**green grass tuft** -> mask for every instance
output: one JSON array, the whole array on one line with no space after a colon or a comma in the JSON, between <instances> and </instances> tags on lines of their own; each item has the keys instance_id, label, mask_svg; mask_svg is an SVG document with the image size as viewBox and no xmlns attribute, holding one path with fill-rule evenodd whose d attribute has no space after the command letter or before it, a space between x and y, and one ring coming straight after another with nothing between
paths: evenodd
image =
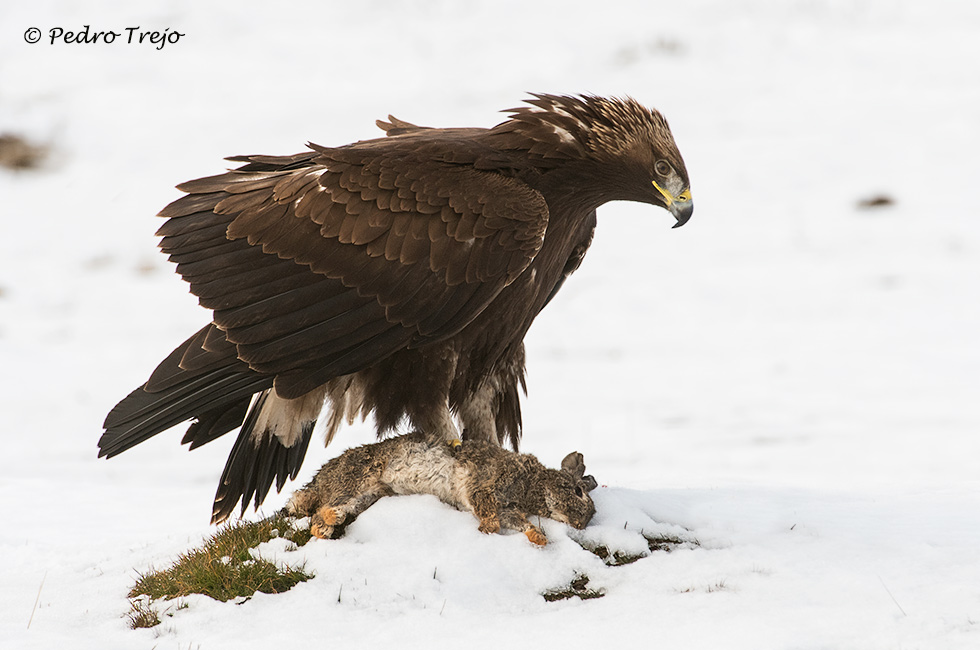
<instances>
[{"instance_id":1,"label":"green grass tuft","mask_svg":"<svg viewBox=\"0 0 980 650\"><path fill-rule=\"evenodd\" d=\"M130 601L130 611L127 615L131 629L148 628L156 626L161 622L158 614L155 610L151 608L147 599L134 599Z\"/></svg>"},{"instance_id":2,"label":"green grass tuft","mask_svg":"<svg viewBox=\"0 0 980 650\"><path fill-rule=\"evenodd\" d=\"M168 569L141 574L129 594L131 600L147 595L150 600L171 599L195 593L202 594L223 602L238 597L250 597L257 591L265 593L281 593L313 577L301 569L281 568L270 562L252 557L250 550L275 537L285 537L298 546L304 545L310 538L309 531L295 529L290 518L281 513L257 522L235 522L220 529L201 547L179 556L177 561ZM154 624L149 614L156 615L145 601L133 600L133 611L130 615L134 627L146 627L159 623L159 617ZM134 621L139 613L140 625Z\"/></svg>"}]
</instances>

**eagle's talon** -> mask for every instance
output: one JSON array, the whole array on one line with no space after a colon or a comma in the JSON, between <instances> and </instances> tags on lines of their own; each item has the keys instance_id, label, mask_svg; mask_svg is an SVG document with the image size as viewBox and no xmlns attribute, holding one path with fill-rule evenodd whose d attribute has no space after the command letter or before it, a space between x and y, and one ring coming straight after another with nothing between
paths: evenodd
<instances>
[{"instance_id":1,"label":"eagle's talon","mask_svg":"<svg viewBox=\"0 0 980 650\"><path fill-rule=\"evenodd\" d=\"M454 453L462 446L462 442L459 438L454 438L446 443L449 445L449 446L452 453Z\"/></svg>"}]
</instances>

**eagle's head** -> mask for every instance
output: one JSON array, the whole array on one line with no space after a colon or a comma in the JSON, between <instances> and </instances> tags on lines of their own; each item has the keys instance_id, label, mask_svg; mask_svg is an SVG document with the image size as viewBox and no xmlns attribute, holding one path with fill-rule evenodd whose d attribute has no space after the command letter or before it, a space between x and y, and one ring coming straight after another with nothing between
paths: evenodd
<instances>
[{"instance_id":1,"label":"eagle's head","mask_svg":"<svg viewBox=\"0 0 980 650\"><path fill-rule=\"evenodd\" d=\"M694 212L687 170L666 120L658 111L645 107L632 98L606 98L588 95L579 97L534 94L525 106L509 110L510 119L497 127L526 140L526 151L547 166L560 167L576 167L592 178L596 187L602 190L602 199L639 201L661 206L670 211L676 220L675 228L686 223Z\"/></svg>"}]
</instances>

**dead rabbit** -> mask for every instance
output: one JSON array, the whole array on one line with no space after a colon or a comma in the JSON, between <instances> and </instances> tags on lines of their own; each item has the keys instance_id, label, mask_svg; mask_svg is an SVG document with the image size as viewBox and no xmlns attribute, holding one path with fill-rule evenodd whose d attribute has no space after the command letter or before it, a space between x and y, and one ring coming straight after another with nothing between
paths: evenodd
<instances>
[{"instance_id":1,"label":"dead rabbit","mask_svg":"<svg viewBox=\"0 0 980 650\"><path fill-rule=\"evenodd\" d=\"M502 528L522 532L537 546L548 543L545 534L528 520L531 516L547 517L582 530L596 512L589 492L597 486L594 477L585 475L583 455L575 451L565 456L560 470L547 469L533 455L515 453L484 441L470 440L461 443L433 442L420 433L410 433L348 450L324 465L308 485L294 493L287 505L287 511L294 516L311 516L311 534L321 538L336 538L361 513L382 497L401 494L430 494L460 510L471 512L478 519L480 532L497 534Z\"/></svg>"}]
</instances>

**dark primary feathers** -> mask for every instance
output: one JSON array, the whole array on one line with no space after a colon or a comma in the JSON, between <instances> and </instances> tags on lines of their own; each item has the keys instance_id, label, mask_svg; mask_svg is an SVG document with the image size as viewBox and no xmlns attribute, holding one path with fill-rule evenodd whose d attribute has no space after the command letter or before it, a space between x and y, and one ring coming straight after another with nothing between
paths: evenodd
<instances>
[{"instance_id":1,"label":"dark primary feathers","mask_svg":"<svg viewBox=\"0 0 980 650\"><path fill-rule=\"evenodd\" d=\"M631 100L536 95L494 128L425 128L393 118L377 122L387 136L333 148L311 144L308 151L289 156L238 156L239 168L179 185L185 195L162 210L161 246L213 320L177 348L146 381L108 413L99 455L111 457L182 421L193 420L182 441L193 449L241 426L216 494L213 521L225 520L238 504L261 503L274 481L278 489L297 474L323 405L328 443L342 422L373 414L380 436L405 421L434 437L480 438L517 446L521 428L519 390L524 388L524 335L536 315L580 263L592 239L596 208L610 200L637 200L667 208L682 225L692 212L686 169L663 117Z\"/></svg>"}]
</instances>

